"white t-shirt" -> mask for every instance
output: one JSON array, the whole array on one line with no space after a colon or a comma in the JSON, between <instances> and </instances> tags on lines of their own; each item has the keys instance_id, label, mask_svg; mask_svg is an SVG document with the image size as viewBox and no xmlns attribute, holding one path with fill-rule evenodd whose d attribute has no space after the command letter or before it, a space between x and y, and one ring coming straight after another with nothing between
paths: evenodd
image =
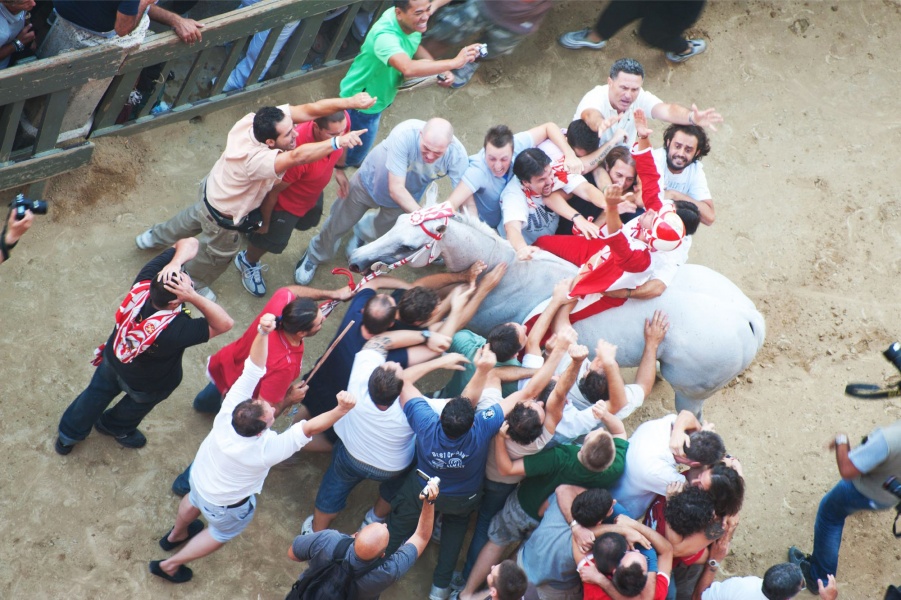
<instances>
[{"instance_id":1,"label":"white t-shirt","mask_svg":"<svg viewBox=\"0 0 901 600\"><path fill-rule=\"evenodd\" d=\"M686 195L697 201L708 200L712 198L707 182L702 163L698 161L693 162L680 173L676 174L669 170L666 160L666 149L662 147L653 150L652 152L658 172L663 173L665 189L675 191Z\"/></svg>"},{"instance_id":2,"label":"white t-shirt","mask_svg":"<svg viewBox=\"0 0 901 600\"><path fill-rule=\"evenodd\" d=\"M624 473L610 493L632 518L641 519L656 496L665 494L667 485L673 482L686 482L685 477L677 472L675 459L669 447L671 434L677 415L672 414L662 418L646 422L639 426L629 439L629 447L627 451Z\"/></svg>"},{"instance_id":3,"label":"white t-shirt","mask_svg":"<svg viewBox=\"0 0 901 600\"><path fill-rule=\"evenodd\" d=\"M301 421L280 434L267 428L260 436L244 437L238 434L232 425L232 413L237 405L252 397L255 387L267 370L262 367L258 367L248 357L242 374L228 392L214 421L212 430L201 444L193 463L190 476L192 488L207 502L221 506L228 506L260 491L271 467L290 457L312 439L304 434Z\"/></svg>"},{"instance_id":4,"label":"white t-shirt","mask_svg":"<svg viewBox=\"0 0 901 600\"><path fill-rule=\"evenodd\" d=\"M618 123L603 133L599 138L599 146L609 142L615 129L624 129L629 137L626 144L629 148L634 144L637 134L633 114L636 109L642 109L649 121L652 117L652 109L663 101L648 91L641 89L636 99L625 112ZM597 109L605 119L615 116L619 112L609 104L609 85L597 86L584 95L575 112L573 120L581 119L581 113L587 109Z\"/></svg>"},{"instance_id":5,"label":"white t-shirt","mask_svg":"<svg viewBox=\"0 0 901 600\"><path fill-rule=\"evenodd\" d=\"M411 464L415 452L414 435L398 399L388 409L382 410L376 406L369 395L368 384L371 373L387 360L379 351L364 349L356 354L347 389L357 400L356 407L339 420L334 426L335 431L344 444L348 452L359 461L385 471L401 471Z\"/></svg>"},{"instance_id":6,"label":"white t-shirt","mask_svg":"<svg viewBox=\"0 0 901 600\"><path fill-rule=\"evenodd\" d=\"M522 222L522 234L527 244L531 244L541 236L555 234L560 216L544 205L544 200L540 195L529 192L515 175L506 185L500 197L502 217L498 230L501 235L507 237L503 225L516 220ZM551 167L554 178L553 191L561 190L569 195L586 180L583 176L566 173L564 167L564 153L550 140L546 140L536 147L541 150L551 159Z\"/></svg>"},{"instance_id":7,"label":"white t-shirt","mask_svg":"<svg viewBox=\"0 0 901 600\"><path fill-rule=\"evenodd\" d=\"M722 581L715 581L701 596L702 600L766 600L766 596L762 593L762 587L763 581L760 577L752 576L745 577L735 577Z\"/></svg>"}]
</instances>

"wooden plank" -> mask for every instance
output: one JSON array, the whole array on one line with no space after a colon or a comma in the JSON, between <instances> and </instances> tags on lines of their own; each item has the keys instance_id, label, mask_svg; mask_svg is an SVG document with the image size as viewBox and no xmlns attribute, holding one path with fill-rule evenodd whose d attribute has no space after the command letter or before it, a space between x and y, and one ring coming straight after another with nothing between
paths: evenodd
<instances>
[{"instance_id":1,"label":"wooden plank","mask_svg":"<svg viewBox=\"0 0 901 600\"><path fill-rule=\"evenodd\" d=\"M113 77L117 72L126 51L115 46L100 46L65 53L52 57L0 70L0 105L5 105L17 100L37 97L51 93L64 88L78 87L88 79L103 79Z\"/></svg>"},{"instance_id":2,"label":"wooden plank","mask_svg":"<svg viewBox=\"0 0 901 600\"><path fill-rule=\"evenodd\" d=\"M318 32L326 14L322 14L304 19L286 44L282 51L282 59L279 65L271 70L270 74L275 78L300 70L316 38Z\"/></svg>"},{"instance_id":3,"label":"wooden plank","mask_svg":"<svg viewBox=\"0 0 901 600\"><path fill-rule=\"evenodd\" d=\"M190 94L197 88L197 80L202 74L202 70L205 64L206 60L210 55L213 49L207 49L197 54L191 67L182 82L181 87L173 103L173 107L178 107L185 103Z\"/></svg>"},{"instance_id":4,"label":"wooden plank","mask_svg":"<svg viewBox=\"0 0 901 600\"><path fill-rule=\"evenodd\" d=\"M227 83L229 76L236 66L249 45L252 36L242 43L238 43L242 40L236 40L230 49L226 59L216 78L216 82L213 86L210 92L210 98L221 93Z\"/></svg>"},{"instance_id":5,"label":"wooden plank","mask_svg":"<svg viewBox=\"0 0 901 600\"><path fill-rule=\"evenodd\" d=\"M15 163L13 165L0 168L0 190L12 189L31 184L72 170L88 163L94 150L94 144L90 142L85 142L76 146L65 149L55 149L45 153L41 156Z\"/></svg>"},{"instance_id":6,"label":"wooden plank","mask_svg":"<svg viewBox=\"0 0 901 600\"><path fill-rule=\"evenodd\" d=\"M7 162L11 153L21 114L24 107L24 99L4 106L0 110L0 129L3 133L0 139L0 164Z\"/></svg>"},{"instance_id":7,"label":"wooden plank","mask_svg":"<svg viewBox=\"0 0 901 600\"><path fill-rule=\"evenodd\" d=\"M117 75L104 95L95 113L93 128L100 128L107 127L114 124L137 81L140 72L128 73L130 74Z\"/></svg>"},{"instance_id":8,"label":"wooden plank","mask_svg":"<svg viewBox=\"0 0 901 600\"><path fill-rule=\"evenodd\" d=\"M280 35L285 26L275 27L270 29L263 46L260 51L253 67L245 83L245 87L257 83Z\"/></svg>"},{"instance_id":9,"label":"wooden plank","mask_svg":"<svg viewBox=\"0 0 901 600\"><path fill-rule=\"evenodd\" d=\"M338 31L333 39L329 48L325 55L323 62L327 64L335 59L351 28L355 17L359 11L361 4L353 4L341 17L341 23Z\"/></svg>"},{"instance_id":10,"label":"wooden plank","mask_svg":"<svg viewBox=\"0 0 901 600\"><path fill-rule=\"evenodd\" d=\"M70 93L70 89L62 89L51 94L49 98L34 146L34 153L37 154L51 149L55 146L60 133L60 129L68 106L68 102Z\"/></svg>"}]
</instances>

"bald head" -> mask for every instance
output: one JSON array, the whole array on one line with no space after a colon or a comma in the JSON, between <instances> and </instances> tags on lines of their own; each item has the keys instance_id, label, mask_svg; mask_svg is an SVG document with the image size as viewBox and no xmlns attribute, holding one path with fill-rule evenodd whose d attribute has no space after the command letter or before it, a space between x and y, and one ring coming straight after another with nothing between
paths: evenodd
<instances>
[{"instance_id":1,"label":"bald head","mask_svg":"<svg viewBox=\"0 0 901 600\"><path fill-rule=\"evenodd\" d=\"M386 524L373 523L363 528L355 537L354 546L355 553L360 560L364 561L368 561L376 559L382 556L387 548L389 540L389 534Z\"/></svg>"},{"instance_id":2,"label":"bald head","mask_svg":"<svg viewBox=\"0 0 901 600\"><path fill-rule=\"evenodd\" d=\"M453 127L450 122L442 118L433 118L426 122L421 132L420 149L424 162L429 164L433 163L443 156L453 140Z\"/></svg>"}]
</instances>

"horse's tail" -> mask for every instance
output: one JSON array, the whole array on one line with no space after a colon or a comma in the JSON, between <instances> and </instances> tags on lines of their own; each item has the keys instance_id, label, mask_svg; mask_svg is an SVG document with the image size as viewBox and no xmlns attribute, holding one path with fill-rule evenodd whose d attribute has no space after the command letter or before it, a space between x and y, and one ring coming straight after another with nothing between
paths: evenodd
<instances>
[{"instance_id":1,"label":"horse's tail","mask_svg":"<svg viewBox=\"0 0 901 600\"><path fill-rule=\"evenodd\" d=\"M759 351L762 347L765 341L766 329L765 320L762 314L755 309L750 310L749 322L749 326L757 342L757 350Z\"/></svg>"}]
</instances>

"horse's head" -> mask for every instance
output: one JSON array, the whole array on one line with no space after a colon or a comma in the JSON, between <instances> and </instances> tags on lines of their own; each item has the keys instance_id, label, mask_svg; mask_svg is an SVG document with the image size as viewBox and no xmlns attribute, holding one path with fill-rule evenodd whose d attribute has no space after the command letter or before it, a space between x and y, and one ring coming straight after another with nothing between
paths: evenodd
<instances>
[{"instance_id":1,"label":"horse's head","mask_svg":"<svg viewBox=\"0 0 901 600\"><path fill-rule=\"evenodd\" d=\"M351 254L349 266L352 271L360 273L370 271L376 263L391 264L410 257L409 265L415 268L426 266L440 254L437 244L446 231L449 216L453 216L453 209L446 203L400 216L391 230L377 240L358 248Z\"/></svg>"}]
</instances>

